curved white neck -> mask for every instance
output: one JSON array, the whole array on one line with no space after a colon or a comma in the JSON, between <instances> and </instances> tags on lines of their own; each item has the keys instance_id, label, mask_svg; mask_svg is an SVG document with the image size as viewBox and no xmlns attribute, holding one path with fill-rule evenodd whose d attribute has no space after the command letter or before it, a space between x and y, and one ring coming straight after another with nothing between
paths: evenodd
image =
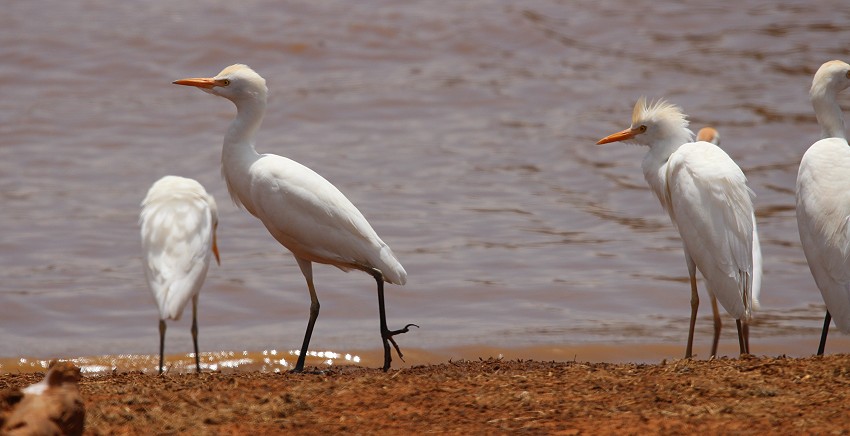
<instances>
[{"instance_id":1,"label":"curved white neck","mask_svg":"<svg viewBox=\"0 0 850 436\"><path fill-rule=\"evenodd\" d=\"M688 128L675 126L668 129L665 135L660 135L651 145L642 162L642 169L646 180L666 211L671 214L667 196L667 166L670 156L675 152L684 144L693 141L693 134Z\"/></svg>"},{"instance_id":2,"label":"curved white neck","mask_svg":"<svg viewBox=\"0 0 850 436\"><path fill-rule=\"evenodd\" d=\"M230 152L246 152L250 151L256 154L254 147L254 137L262 122L264 115L266 103L265 100L251 99L234 102L237 108L237 112L236 116L229 126L224 138L224 149L223 158Z\"/></svg>"},{"instance_id":3,"label":"curved white neck","mask_svg":"<svg viewBox=\"0 0 850 436\"><path fill-rule=\"evenodd\" d=\"M644 166L660 166L666 163L670 156L682 145L694 141L694 134L688 128L679 126L663 126L663 132L652 139L649 145L649 150L644 160Z\"/></svg>"},{"instance_id":4,"label":"curved white neck","mask_svg":"<svg viewBox=\"0 0 850 436\"><path fill-rule=\"evenodd\" d=\"M254 137L262 122L264 115L266 102L264 98L235 101L237 112L236 116L229 126L224 138L222 151L221 170L232 199L237 205L244 205L253 214L253 206L248 198L244 198L240 193L250 193L250 167L260 156L256 151L254 145Z\"/></svg>"},{"instance_id":5,"label":"curved white neck","mask_svg":"<svg viewBox=\"0 0 850 436\"><path fill-rule=\"evenodd\" d=\"M836 92L831 92L827 89L822 89L811 94L811 101L819 124L821 128L822 138L831 138L833 137L846 139L845 124L842 111L836 100Z\"/></svg>"}]
</instances>

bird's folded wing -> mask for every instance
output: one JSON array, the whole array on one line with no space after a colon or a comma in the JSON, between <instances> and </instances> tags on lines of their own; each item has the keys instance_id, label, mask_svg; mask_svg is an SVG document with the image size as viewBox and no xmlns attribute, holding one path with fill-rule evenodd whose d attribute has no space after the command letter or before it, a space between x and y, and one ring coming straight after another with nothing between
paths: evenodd
<instances>
[{"instance_id":1,"label":"bird's folded wing","mask_svg":"<svg viewBox=\"0 0 850 436\"><path fill-rule=\"evenodd\" d=\"M737 318L748 315L752 305L751 294L753 231L753 194L746 184L746 178L741 170L723 150L716 146L704 142L684 144L669 159L667 181L672 209L687 250L708 282L710 290L730 313Z\"/></svg>"}]
</instances>

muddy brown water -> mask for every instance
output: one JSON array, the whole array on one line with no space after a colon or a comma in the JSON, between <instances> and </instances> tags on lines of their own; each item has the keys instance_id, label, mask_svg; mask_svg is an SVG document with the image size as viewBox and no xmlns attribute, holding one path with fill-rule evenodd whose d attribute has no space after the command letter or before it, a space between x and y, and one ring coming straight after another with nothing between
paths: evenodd
<instances>
[{"instance_id":1,"label":"muddy brown water","mask_svg":"<svg viewBox=\"0 0 850 436\"><path fill-rule=\"evenodd\" d=\"M213 364L244 352L262 362L264 352L299 348L310 302L304 281L292 257L270 238L257 220L231 204L219 171L221 137L235 110L228 101L170 83L177 78L212 75L233 62L248 63L267 79L272 93L257 147L305 163L335 184L358 206L408 269L409 284L387 288L390 327L413 322L423 327L397 338L415 362L496 354L545 358L626 361L680 357L684 350L689 304L687 274L678 235L641 177L642 148L624 145L594 146L596 139L628 126L632 105L639 96L664 97L684 107L695 130L710 123L721 131L723 146L745 171L755 192L765 268L760 310L751 330L753 353L808 356L816 350L823 307L800 248L794 213L794 185L799 158L820 133L806 96L813 72L826 59L850 59L850 10L842 1L741 1L731 2L583 1L345 2L239 2L154 0L143 4L51 0L10 3L0 17L0 233L0 352L4 370L52 357L156 355L157 313L141 272L137 220L140 202L150 184L166 173L198 178L219 201L221 267L211 267L200 301L201 346ZM380 350L374 282L367 275L319 265L314 271L322 307L311 349L369 356ZM167 350L178 358L191 350L188 319L169 324ZM696 348L704 358L711 343L710 306L703 290ZM734 321L726 317L721 353L735 355ZM850 339L834 330L827 350L848 352Z\"/></svg>"}]
</instances>

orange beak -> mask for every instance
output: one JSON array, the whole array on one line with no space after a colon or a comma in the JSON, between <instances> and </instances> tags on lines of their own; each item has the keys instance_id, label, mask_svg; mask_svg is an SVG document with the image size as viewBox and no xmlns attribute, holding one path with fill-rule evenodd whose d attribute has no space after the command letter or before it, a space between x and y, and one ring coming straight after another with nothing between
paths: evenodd
<instances>
[{"instance_id":1,"label":"orange beak","mask_svg":"<svg viewBox=\"0 0 850 436\"><path fill-rule=\"evenodd\" d=\"M633 138L639 133L637 129L628 128L622 131L612 134L601 139L597 142L597 146L598 145L621 141L628 140Z\"/></svg>"},{"instance_id":2,"label":"orange beak","mask_svg":"<svg viewBox=\"0 0 850 436\"><path fill-rule=\"evenodd\" d=\"M218 85L218 81L213 78L187 78L174 81L173 84L183 85L188 86L193 86L206 89L210 89Z\"/></svg>"},{"instance_id":3,"label":"orange beak","mask_svg":"<svg viewBox=\"0 0 850 436\"><path fill-rule=\"evenodd\" d=\"M216 259L218 265L220 265L220 257L217 245L217 239L216 234L217 233L213 232L212 249L212 251Z\"/></svg>"}]
</instances>

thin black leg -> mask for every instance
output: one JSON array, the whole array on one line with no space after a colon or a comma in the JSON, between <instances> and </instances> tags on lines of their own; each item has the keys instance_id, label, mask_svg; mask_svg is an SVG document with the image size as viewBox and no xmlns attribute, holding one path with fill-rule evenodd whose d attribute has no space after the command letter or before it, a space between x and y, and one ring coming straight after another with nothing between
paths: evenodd
<instances>
[{"instance_id":1,"label":"thin black leg","mask_svg":"<svg viewBox=\"0 0 850 436\"><path fill-rule=\"evenodd\" d=\"M825 315L822 333L817 354L818 356L822 356L825 350L825 346L827 338L829 328L831 321L831 313L827 310Z\"/></svg>"},{"instance_id":2,"label":"thin black leg","mask_svg":"<svg viewBox=\"0 0 850 436\"><path fill-rule=\"evenodd\" d=\"M291 372L302 372L304 368L305 360L307 354L310 341L313 331L320 309L320 305L317 299L311 303L310 312L310 316L299 356L296 365Z\"/></svg>"},{"instance_id":3,"label":"thin black leg","mask_svg":"<svg viewBox=\"0 0 850 436\"><path fill-rule=\"evenodd\" d=\"M736 321L739 343L740 351L740 355L744 355L748 353L747 345L744 336L744 325L746 321L742 322L739 318Z\"/></svg>"},{"instance_id":4,"label":"thin black leg","mask_svg":"<svg viewBox=\"0 0 850 436\"><path fill-rule=\"evenodd\" d=\"M159 321L160 345L160 350L159 369L158 373L161 375L163 371L164 361L164 345L166 329L166 324L164 320Z\"/></svg>"},{"instance_id":5,"label":"thin black leg","mask_svg":"<svg viewBox=\"0 0 850 436\"><path fill-rule=\"evenodd\" d=\"M197 309L198 294L193 297L192 304L193 312L193 316L191 330L192 335L195 354L196 365L196 369L197 373L201 372L199 352L198 341Z\"/></svg>"},{"instance_id":6,"label":"thin black leg","mask_svg":"<svg viewBox=\"0 0 850 436\"><path fill-rule=\"evenodd\" d=\"M405 333L409 331L409 327L413 326L418 328L420 326L413 324L408 324L402 329L392 331L387 328L384 291L384 280L381 272L373 269L372 274L376 281L377 285L379 307L380 327L384 351L384 364L382 369L386 372L390 368L391 362L391 353L390 344L392 344L398 354L399 358L403 360L403 355L393 337L394 335Z\"/></svg>"},{"instance_id":7,"label":"thin black leg","mask_svg":"<svg viewBox=\"0 0 850 436\"><path fill-rule=\"evenodd\" d=\"M311 301L310 311L308 325L305 334L300 353L295 366L290 372L303 372L305 361L314 327L320 311L320 305L314 285L312 275L312 262L298 258L296 259L307 283Z\"/></svg>"}]
</instances>

